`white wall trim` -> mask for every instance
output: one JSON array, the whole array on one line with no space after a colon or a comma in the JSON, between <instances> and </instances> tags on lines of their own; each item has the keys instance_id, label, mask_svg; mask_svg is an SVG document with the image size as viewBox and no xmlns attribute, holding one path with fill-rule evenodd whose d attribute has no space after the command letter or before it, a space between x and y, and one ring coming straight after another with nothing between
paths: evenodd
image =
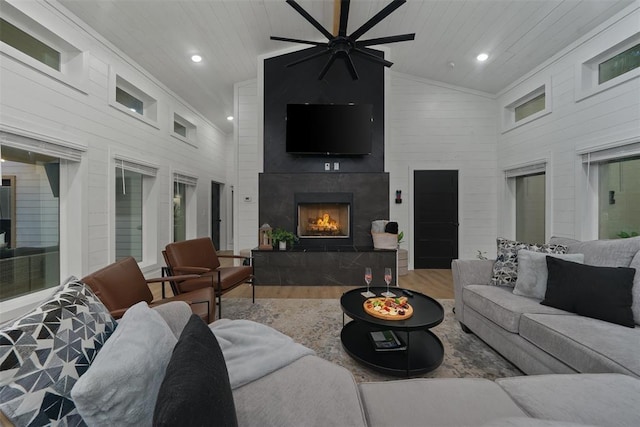
<instances>
[{"instance_id":1,"label":"white wall trim","mask_svg":"<svg viewBox=\"0 0 640 427\"><path fill-rule=\"evenodd\" d=\"M59 210L59 224L60 284L64 283L67 278L76 272L81 272L87 263L88 254L87 223L88 210L87 203L83 203L86 199L87 188L86 183L82 178L86 173L88 160L84 156L80 162L60 159ZM0 302L0 323L17 317L31 310L54 292L57 287L54 286L37 292L31 293Z\"/></svg>"},{"instance_id":2,"label":"white wall trim","mask_svg":"<svg viewBox=\"0 0 640 427\"><path fill-rule=\"evenodd\" d=\"M497 95L486 92L471 89L458 86L452 85L438 81L411 75L394 71L391 69L390 71L394 74L394 78L400 78L416 82L433 86L438 87L444 88L468 94L484 97L490 99L496 99Z\"/></svg>"},{"instance_id":3,"label":"white wall trim","mask_svg":"<svg viewBox=\"0 0 640 427\"><path fill-rule=\"evenodd\" d=\"M502 134L532 122L552 113L553 107L552 78L548 77L543 81L531 80L519 87L501 106L500 118L501 117ZM543 92L545 96L545 108L519 121L515 121L515 108L542 94Z\"/></svg>"},{"instance_id":4,"label":"white wall trim","mask_svg":"<svg viewBox=\"0 0 640 427\"><path fill-rule=\"evenodd\" d=\"M51 287L43 290L0 302L0 324L14 319L25 314L37 306L54 293L57 287Z\"/></svg>"},{"instance_id":5,"label":"white wall trim","mask_svg":"<svg viewBox=\"0 0 640 427\"><path fill-rule=\"evenodd\" d=\"M554 188L553 183L554 177L552 160L554 155L549 151L545 156L526 162L511 165L501 168L503 174L504 198L502 202L503 221L499 231L504 238L515 239L516 229L516 195L515 178L532 174L545 173L545 241L548 241L553 235L554 217L553 200L554 202L553 191Z\"/></svg>"},{"instance_id":6,"label":"white wall trim","mask_svg":"<svg viewBox=\"0 0 640 427\"><path fill-rule=\"evenodd\" d=\"M4 6L3 14L5 19L23 31L60 53L60 71L48 66L17 49L0 41L0 50L9 57L19 62L84 94L88 94L89 76L89 52L78 47L64 36L59 34L43 24L35 20L21 9L21 2L13 0L3 0Z\"/></svg>"},{"instance_id":7,"label":"white wall trim","mask_svg":"<svg viewBox=\"0 0 640 427\"><path fill-rule=\"evenodd\" d=\"M574 86L576 103L607 90L611 89L632 79L640 77L640 68L633 69L601 84L598 83L599 72L598 67L599 64L628 49L640 42L640 31L595 54L590 54L577 62L575 68Z\"/></svg>"}]
</instances>

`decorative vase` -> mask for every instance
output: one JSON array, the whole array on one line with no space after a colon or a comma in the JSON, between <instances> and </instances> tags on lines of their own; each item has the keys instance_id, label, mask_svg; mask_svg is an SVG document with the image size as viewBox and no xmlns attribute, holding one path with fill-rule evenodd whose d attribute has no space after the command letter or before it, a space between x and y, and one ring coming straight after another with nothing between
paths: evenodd
<instances>
[{"instance_id":1,"label":"decorative vase","mask_svg":"<svg viewBox=\"0 0 640 427\"><path fill-rule=\"evenodd\" d=\"M279 244L279 250L286 250L287 248L287 242L285 241L280 241L278 242Z\"/></svg>"}]
</instances>

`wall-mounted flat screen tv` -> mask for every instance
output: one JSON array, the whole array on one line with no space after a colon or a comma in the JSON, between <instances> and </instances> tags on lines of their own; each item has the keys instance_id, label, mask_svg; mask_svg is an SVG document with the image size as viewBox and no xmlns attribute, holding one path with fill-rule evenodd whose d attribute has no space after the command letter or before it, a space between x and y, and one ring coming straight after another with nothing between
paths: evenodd
<instances>
[{"instance_id":1,"label":"wall-mounted flat screen tv","mask_svg":"<svg viewBox=\"0 0 640 427\"><path fill-rule=\"evenodd\" d=\"M347 156L371 154L372 148L373 109L371 104L287 104L286 131L286 152L294 154L321 155L343 155Z\"/></svg>"}]
</instances>

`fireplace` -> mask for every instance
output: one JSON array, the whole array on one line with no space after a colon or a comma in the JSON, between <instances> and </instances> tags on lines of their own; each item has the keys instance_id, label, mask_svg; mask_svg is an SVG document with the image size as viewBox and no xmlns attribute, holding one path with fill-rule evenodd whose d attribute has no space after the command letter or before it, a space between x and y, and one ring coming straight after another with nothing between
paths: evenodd
<instances>
[{"instance_id":1,"label":"fireplace","mask_svg":"<svg viewBox=\"0 0 640 427\"><path fill-rule=\"evenodd\" d=\"M318 246L353 245L352 227L353 207L353 193L295 193L295 203L296 233L302 246Z\"/></svg>"}]
</instances>

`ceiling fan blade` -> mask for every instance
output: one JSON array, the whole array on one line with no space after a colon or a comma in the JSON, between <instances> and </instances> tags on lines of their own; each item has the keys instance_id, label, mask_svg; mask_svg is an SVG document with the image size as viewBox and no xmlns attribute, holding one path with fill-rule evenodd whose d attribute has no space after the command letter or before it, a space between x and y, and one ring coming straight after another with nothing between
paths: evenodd
<instances>
[{"instance_id":1,"label":"ceiling fan blade","mask_svg":"<svg viewBox=\"0 0 640 427\"><path fill-rule=\"evenodd\" d=\"M394 11L407 1L405 0L393 0L393 2L388 5L375 15L368 21L359 28L353 33L349 36L352 40L356 40L378 23L383 19Z\"/></svg>"},{"instance_id":2,"label":"ceiling fan blade","mask_svg":"<svg viewBox=\"0 0 640 427\"><path fill-rule=\"evenodd\" d=\"M307 44L318 46L325 46L328 44L324 42L322 42L308 41L304 40L288 38L275 36L271 36L270 39L273 40L281 41L298 43Z\"/></svg>"},{"instance_id":3,"label":"ceiling fan blade","mask_svg":"<svg viewBox=\"0 0 640 427\"><path fill-rule=\"evenodd\" d=\"M286 0L287 3L292 7L310 23L317 29L330 41L334 36L328 31L316 20L308 13L294 0Z\"/></svg>"},{"instance_id":4,"label":"ceiling fan blade","mask_svg":"<svg viewBox=\"0 0 640 427\"><path fill-rule=\"evenodd\" d=\"M353 80L358 80L359 77L352 60L349 54L343 56L346 63Z\"/></svg>"},{"instance_id":5,"label":"ceiling fan blade","mask_svg":"<svg viewBox=\"0 0 640 427\"><path fill-rule=\"evenodd\" d=\"M364 55L365 58L381 64L382 64L387 67L391 67L393 64L393 62L388 61L364 50L356 47L352 49L352 52L355 52Z\"/></svg>"},{"instance_id":6,"label":"ceiling fan blade","mask_svg":"<svg viewBox=\"0 0 640 427\"><path fill-rule=\"evenodd\" d=\"M370 39L357 42L357 46L370 46L375 45L392 43L406 41L415 40L415 33L407 34Z\"/></svg>"},{"instance_id":7,"label":"ceiling fan blade","mask_svg":"<svg viewBox=\"0 0 640 427\"><path fill-rule=\"evenodd\" d=\"M341 0L340 15L340 20L338 34L340 36L346 36L347 25L348 21L348 17L350 4L350 0Z\"/></svg>"},{"instance_id":8,"label":"ceiling fan blade","mask_svg":"<svg viewBox=\"0 0 640 427\"><path fill-rule=\"evenodd\" d=\"M318 80L322 80L329 69L335 60L336 56L336 54L332 54L327 62L321 71L318 76Z\"/></svg>"},{"instance_id":9,"label":"ceiling fan blade","mask_svg":"<svg viewBox=\"0 0 640 427\"><path fill-rule=\"evenodd\" d=\"M326 49L307 56L300 59L287 64L286 63L286 67L291 67L298 64L327 54L331 52L330 50Z\"/></svg>"}]
</instances>

